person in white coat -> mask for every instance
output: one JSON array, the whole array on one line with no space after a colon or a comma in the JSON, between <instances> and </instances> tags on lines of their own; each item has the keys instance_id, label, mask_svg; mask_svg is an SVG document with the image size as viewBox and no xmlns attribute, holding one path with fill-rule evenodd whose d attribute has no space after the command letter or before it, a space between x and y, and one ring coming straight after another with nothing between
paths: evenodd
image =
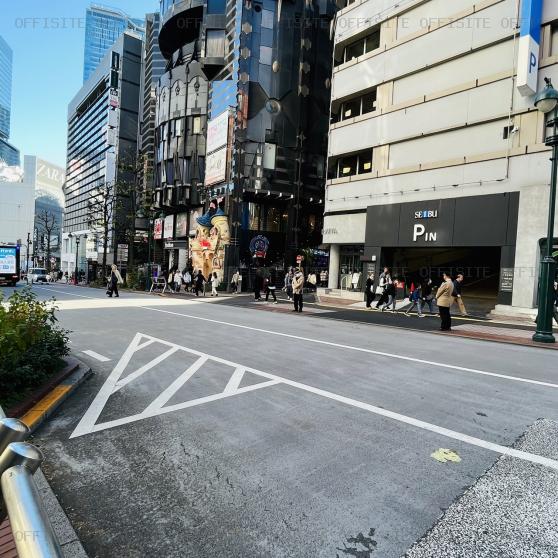
<instances>
[{"instance_id":1,"label":"person in white coat","mask_svg":"<svg viewBox=\"0 0 558 558\"><path fill-rule=\"evenodd\" d=\"M175 291L176 293L180 292L182 281L182 273L177 269L174 274L174 283Z\"/></svg>"}]
</instances>

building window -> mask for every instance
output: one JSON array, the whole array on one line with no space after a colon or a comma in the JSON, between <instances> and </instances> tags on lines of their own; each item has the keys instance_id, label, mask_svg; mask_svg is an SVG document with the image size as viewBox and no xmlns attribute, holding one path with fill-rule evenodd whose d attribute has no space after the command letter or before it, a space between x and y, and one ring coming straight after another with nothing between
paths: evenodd
<instances>
[{"instance_id":1,"label":"building window","mask_svg":"<svg viewBox=\"0 0 558 558\"><path fill-rule=\"evenodd\" d=\"M550 56L558 56L558 21L555 21L551 26L551 37Z\"/></svg>"},{"instance_id":2,"label":"building window","mask_svg":"<svg viewBox=\"0 0 558 558\"><path fill-rule=\"evenodd\" d=\"M207 30L206 37L206 57L213 58L220 58L224 57L225 53L225 30L212 30Z\"/></svg>"},{"instance_id":3,"label":"building window","mask_svg":"<svg viewBox=\"0 0 558 558\"><path fill-rule=\"evenodd\" d=\"M346 45L342 52L337 55L336 54L335 65L339 65L352 60L377 49L380 45L380 29L378 25L375 28L364 36Z\"/></svg>"},{"instance_id":4,"label":"building window","mask_svg":"<svg viewBox=\"0 0 558 558\"><path fill-rule=\"evenodd\" d=\"M372 165L373 149L368 149L352 154L330 159L328 177L329 179L342 178L369 173L372 171Z\"/></svg>"},{"instance_id":5,"label":"building window","mask_svg":"<svg viewBox=\"0 0 558 558\"><path fill-rule=\"evenodd\" d=\"M201 117L196 115L193 119L192 133L195 134L200 134L201 132Z\"/></svg>"},{"instance_id":6,"label":"building window","mask_svg":"<svg viewBox=\"0 0 558 558\"><path fill-rule=\"evenodd\" d=\"M338 122L372 112L376 109L376 89L375 89L367 93L358 97L342 102L337 113L333 112L332 117L333 122Z\"/></svg>"}]
</instances>

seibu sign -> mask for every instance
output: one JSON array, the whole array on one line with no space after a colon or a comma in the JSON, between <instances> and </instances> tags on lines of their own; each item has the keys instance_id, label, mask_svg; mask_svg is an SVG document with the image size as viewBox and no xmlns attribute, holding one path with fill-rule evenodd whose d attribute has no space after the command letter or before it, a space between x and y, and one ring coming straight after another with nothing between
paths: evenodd
<instances>
[{"instance_id":1,"label":"seibu sign","mask_svg":"<svg viewBox=\"0 0 558 558\"><path fill-rule=\"evenodd\" d=\"M413 225L413 233L412 237L414 242L417 242L420 238L426 242L436 242L438 234L432 231L427 231L426 226L418 223ZM421 210L419 211L415 211L414 215L415 219L438 219L438 210Z\"/></svg>"}]
</instances>

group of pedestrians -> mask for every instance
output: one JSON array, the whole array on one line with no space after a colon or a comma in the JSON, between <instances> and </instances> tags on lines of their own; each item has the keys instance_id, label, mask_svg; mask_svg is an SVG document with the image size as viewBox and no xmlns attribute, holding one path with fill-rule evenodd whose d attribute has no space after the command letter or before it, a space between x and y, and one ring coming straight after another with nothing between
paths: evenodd
<instances>
[{"instance_id":1,"label":"group of pedestrians","mask_svg":"<svg viewBox=\"0 0 558 558\"><path fill-rule=\"evenodd\" d=\"M408 317L416 307L419 319L424 317L423 309L427 307L431 315L435 315L434 304L437 305L441 321L440 330L445 331L451 331L451 308L453 304L457 305L462 316L468 316L462 295L463 274L458 274L454 280L448 273L443 273L441 283L436 290L430 277L415 285L413 284L409 297L410 307L403 313ZM366 283L366 307L372 310L372 303L379 294L375 308L384 311L396 312L397 292L398 277L392 277L389 268L385 267L379 277L378 285L376 287L373 275L369 274Z\"/></svg>"},{"instance_id":2,"label":"group of pedestrians","mask_svg":"<svg viewBox=\"0 0 558 558\"><path fill-rule=\"evenodd\" d=\"M219 275L215 272L210 273L208 277L205 277L201 269L196 271L185 268L182 272L177 268L171 268L167 274L167 284L170 290L175 293L180 293L183 286L185 293L189 292L197 296L201 293L204 297L208 283L211 287L211 296L218 296L218 288L220 285Z\"/></svg>"}]
</instances>

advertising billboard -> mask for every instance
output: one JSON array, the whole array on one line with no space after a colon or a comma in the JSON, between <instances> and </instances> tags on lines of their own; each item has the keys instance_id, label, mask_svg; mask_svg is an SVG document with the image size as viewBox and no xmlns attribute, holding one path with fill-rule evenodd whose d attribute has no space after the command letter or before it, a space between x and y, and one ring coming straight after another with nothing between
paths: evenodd
<instances>
[{"instance_id":1,"label":"advertising billboard","mask_svg":"<svg viewBox=\"0 0 558 558\"><path fill-rule=\"evenodd\" d=\"M164 220L164 224L163 237L165 240L169 239L173 239L174 215L167 215Z\"/></svg>"},{"instance_id":2,"label":"advertising billboard","mask_svg":"<svg viewBox=\"0 0 558 558\"><path fill-rule=\"evenodd\" d=\"M226 181L227 159L227 148L223 146L223 148L206 156L205 186L209 186Z\"/></svg>"},{"instance_id":3,"label":"advertising billboard","mask_svg":"<svg viewBox=\"0 0 558 558\"><path fill-rule=\"evenodd\" d=\"M162 239L163 229L163 219L158 218L160 219L155 219L154 224L154 232L153 230L154 236L152 237L156 240L160 240Z\"/></svg>"},{"instance_id":4,"label":"advertising billboard","mask_svg":"<svg viewBox=\"0 0 558 558\"><path fill-rule=\"evenodd\" d=\"M17 254L16 256L17 248L15 247L0 247L0 274L12 274L12 275L17 273Z\"/></svg>"},{"instance_id":5,"label":"advertising billboard","mask_svg":"<svg viewBox=\"0 0 558 558\"><path fill-rule=\"evenodd\" d=\"M176 238L180 238L188 236L188 226L187 228L188 220L188 213L181 213L176 215Z\"/></svg>"},{"instance_id":6,"label":"advertising billboard","mask_svg":"<svg viewBox=\"0 0 558 558\"><path fill-rule=\"evenodd\" d=\"M228 109L215 118L209 121L207 127L207 137L206 152L210 153L219 149L227 145L228 139L229 117Z\"/></svg>"}]
</instances>

